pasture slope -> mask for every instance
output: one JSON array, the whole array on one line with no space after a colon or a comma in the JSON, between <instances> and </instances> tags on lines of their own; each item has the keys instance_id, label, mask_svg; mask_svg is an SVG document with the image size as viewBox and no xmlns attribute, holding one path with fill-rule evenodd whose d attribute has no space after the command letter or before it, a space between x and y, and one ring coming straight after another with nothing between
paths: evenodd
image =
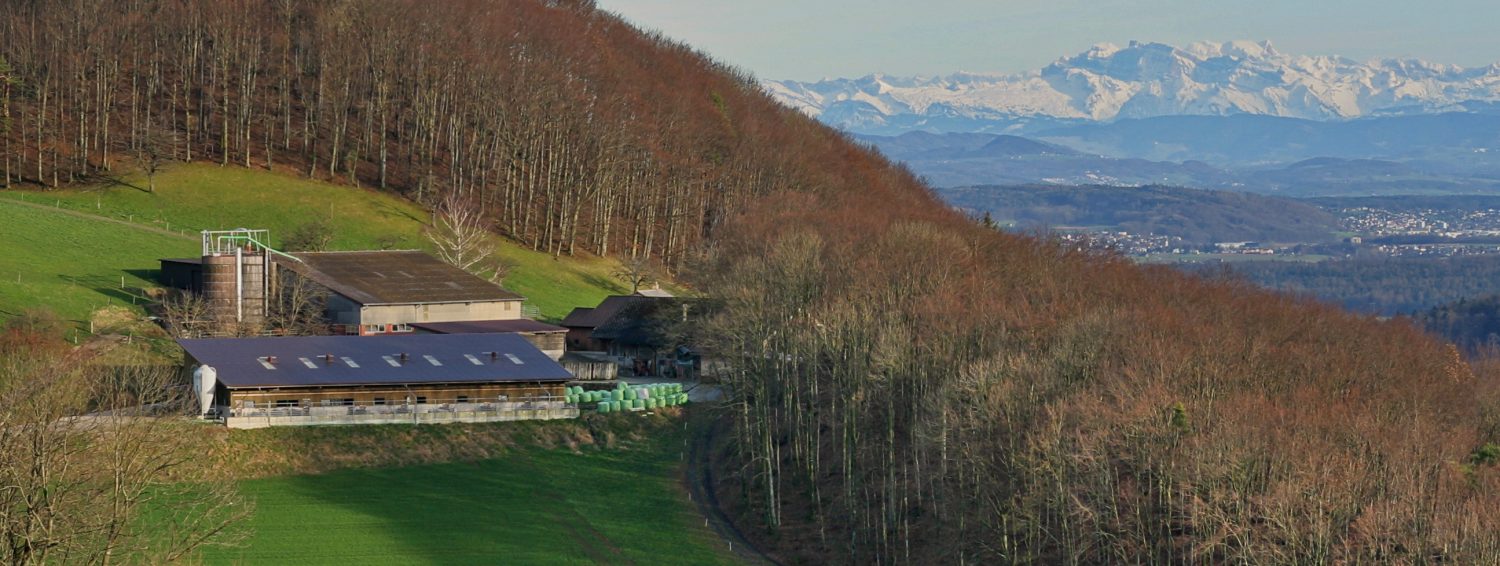
<instances>
[{"instance_id":1,"label":"pasture slope","mask_svg":"<svg viewBox=\"0 0 1500 566\"><path fill-rule=\"evenodd\" d=\"M422 208L386 193L292 177L262 170L185 163L156 176L156 191L146 193L139 178L78 189L47 191L0 190L0 311L11 314L27 306L49 306L71 320L82 321L94 306L131 301L119 288L122 274L128 287L146 287L160 257L196 255L196 231L242 227L270 229L274 240L313 220L326 219L334 235L329 249L428 249L422 230L429 217ZM616 261L591 257L552 257L498 238L499 253L512 268L503 285L527 297L544 320L558 321L575 306L595 304L608 294L629 291L612 274L618 267ZM118 223L92 222L92 217L115 219ZM17 206L16 201L40 206ZM87 216L61 214L65 210ZM12 287L19 273L22 283Z\"/></svg>"},{"instance_id":2,"label":"pasture slope","mask_svg":"<svg viewBox=\"0 0 1500 566\"><path fill-rule=\"evenodd\" d=\"M606 448L522 447L478 461L337 470L317 475L294 475L245 480L241 488L257 507L249 523L251 537L238 547L209 549L202 558L210 564L731 564L734 557L688 502L678 478L684 446L682 433L671 419L653 430L651 437ZM548 426L508 423L476 426Z\"/></svg>"},{"instance_id":3,"label":"pasture slope","mask_svg":"<svg viewBox=\"0 0 1500 566\"><path fill-rule=\"evenodd\" d=\"M271 476L235 468L245 494L257 504L248 522L249 539L233 548L211 547L201 558L212 564L364 564L587 563L714 564L734 561L721 542L701 521L679 481L683 441L669 423L656 434L632 442L575 448L536 445L470 458L455 456L295 474L282 470ZM425 248L422 229L427 213L411 203L386 194L245 169L186 164L158 176L152 194L125 183L54 191L0 190L0 320L34 308L47 308L82 328L99 307L123 305L140 313L141 289L152 287L158 258L196 255L198 229L260 227L272 230L273 239L321 216L333 227L332 249ZM575 306L594 304L608 294L627 291L612 275L618 263L598 258L554 258L497 238L502 256L512 265L505 286L528 297L544 319L558 320ZM329 433L386 445L398 444L405 434L395 430L345 431L301 429L261 433L259 451L285 453ZM498 423L519 434L532 430L529 423ZM429 456L435 447L400 446ZM435 438L432 442L459 445L458 440Z\"/></svg>"}]
</instances>

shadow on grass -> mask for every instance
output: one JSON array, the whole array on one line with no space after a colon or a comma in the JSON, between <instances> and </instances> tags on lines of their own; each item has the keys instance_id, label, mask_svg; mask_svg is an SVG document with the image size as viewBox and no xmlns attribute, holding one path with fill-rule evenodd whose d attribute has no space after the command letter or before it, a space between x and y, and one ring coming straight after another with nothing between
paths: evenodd
<instances>
[{"instance_id":1,"label":"shadow on grass","mask_svg":"<svg viewBox=\"0 0 1500 566\"><path fill-rule=\"evenodd\" d=\"M587 284L609 291L611 295L622 295L629 294L630 290L626 288L621 280L611 277L606 277L595 274L586 274L582 277Z\"/></svg>"},{"instance_id":2,"label":"shadow on grass","mask_svg":"<svg viewBox=\"0 0 1500 566\"><path fill-rule=\"evenodd\" d=\"M210 563L419 563L452 564L515 563L704 564L724 561L711 541L693 527L697 517L675 481L679 442L668 438L627 450L586 448L581 454L559 449L519 449L503 457L476 462L340 471L319 475L270 478L244 482L245 493L257 500L257 514L251 521L256 533L246 547L207 556Z\"/></svg>"}]
</instances>

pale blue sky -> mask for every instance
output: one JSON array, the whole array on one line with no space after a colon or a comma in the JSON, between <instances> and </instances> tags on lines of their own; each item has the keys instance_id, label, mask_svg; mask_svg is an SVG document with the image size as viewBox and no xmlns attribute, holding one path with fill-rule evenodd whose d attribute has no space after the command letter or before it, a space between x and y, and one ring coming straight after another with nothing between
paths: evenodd
<instances>
[{"instance_id":1,"label":"pale blue sky","mask_svg":"<svg viewBox=\"0 0 1500 566\"><path fill-rule=\"evenodd\" d=\"M764 78L809 80L830 76L852 77L877 72L901 75L944 74L959 70L1013 72L1041 67L1061 56L1075 54L1103 41L1122 45L1134 40L1183 44L1201 40L1268 39L1283 53L1342 55L1360 60L1378 57L1417 57L1440 63L1480 66L1500 61L1500 0L910 0L598 0L598 6L621 14L640 27L657 30Z\"/></svg>"}]
</instances>

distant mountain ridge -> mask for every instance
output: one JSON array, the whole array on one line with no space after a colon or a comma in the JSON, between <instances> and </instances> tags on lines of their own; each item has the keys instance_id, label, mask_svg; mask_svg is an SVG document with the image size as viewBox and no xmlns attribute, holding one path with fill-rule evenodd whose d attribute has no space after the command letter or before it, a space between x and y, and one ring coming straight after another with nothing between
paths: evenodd
<instances>
[{"instance_id":1,"label":"distant mountain ridge","mask_svg":"<svg viewBox=\"0 0 1500 566\"><path fill-rule=\"evenodd\" d=\"M1203 42L1180 47L1159 43L1131 42L1126 48L1104 43L1036 70L1015 74L958 73L940 77L896 77L878 74L855 79L839 78L810 82L766 80L761 85L777 99L829 124L858 133L891 134L920 129L942 131L1026 132L1059 125L1178 115L1222 116L1244 114L1323 120L1460 111L1494 113L1500 105L1500 63L1471 68L1431 63L1416 59L1385 59L1361 62L1341 57L1281 54L1268 42L1233 41L1224 43Z\"/></svg>"}]
</instances>

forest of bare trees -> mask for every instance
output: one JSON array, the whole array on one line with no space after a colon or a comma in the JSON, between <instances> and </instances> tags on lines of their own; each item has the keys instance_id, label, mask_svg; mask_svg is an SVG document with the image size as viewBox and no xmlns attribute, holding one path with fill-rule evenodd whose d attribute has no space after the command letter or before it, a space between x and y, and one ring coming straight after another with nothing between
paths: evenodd
<instances>
[{"instance_id":1,"label":"forest of bare trees","mask_svg":"<svg viewBox=\"0 0 1500 566\"><path fill-rule=\"evenodd\" d=\"M704 289L725 300L709 348L733 362L724 379L736 395L727 416L735 426L724 475L734 479L723 500L743 502L742 517L790 562L960 564L1285 563L1495 563L1500 560L1500 457L1500 373L1490 361L1467 364L1458 351L1401 320L1382 321L1263 291L1242 282L1203 279L978 227L939 207L883 207L894 195L870 191L794 194L761 204L732 225L702 267Z\"/></svg>"},{"instance_id":2,"label":"forest of bare trees","mask_svg":"<svg viewBox=\"0 0 1500 566\"><path fill-rule=\"evenodd\" d=\"M824 167L842 171L842 139L764 97L750 77L657 36L643 34L587 2L454 0L437 9L420 1L272 0L8 0L0 14L0 56L12 71L0 66L0 109L5 112L3 183L49 188L111 176L155 172L165 159L284 170L305 176L395 191L428 205L451 192L484 204L497 230L540 251L649 257L675 266L721 223L725 214L747 198L795 183L826 182Z\"/></svg>"},{"instance_id":3,"label":"forest of bare trees","mask_svg":"<svg viewBox=\"0 0 1500 566\"><path fill-rule=\"evenodd\" d=\"M79 0L5 2L0 32L5 183L44 189L149 168L150 145L169 144L171 159L265 168L392 191L432 206L449 196L480 204L499 231L540 251L627 256L674 269L724 306L700 335L706 353L725 363L732 432L726 476L751 536L798 563L1500 563L1499 364L1484 358L1469 364L1455 350L1401 321L1380 321L1256 290L1243 283L1198 278L982 228L939 203L910 173L764 96L748 76L593 9L589 1Z\"/></svg>"}]
</instances>

